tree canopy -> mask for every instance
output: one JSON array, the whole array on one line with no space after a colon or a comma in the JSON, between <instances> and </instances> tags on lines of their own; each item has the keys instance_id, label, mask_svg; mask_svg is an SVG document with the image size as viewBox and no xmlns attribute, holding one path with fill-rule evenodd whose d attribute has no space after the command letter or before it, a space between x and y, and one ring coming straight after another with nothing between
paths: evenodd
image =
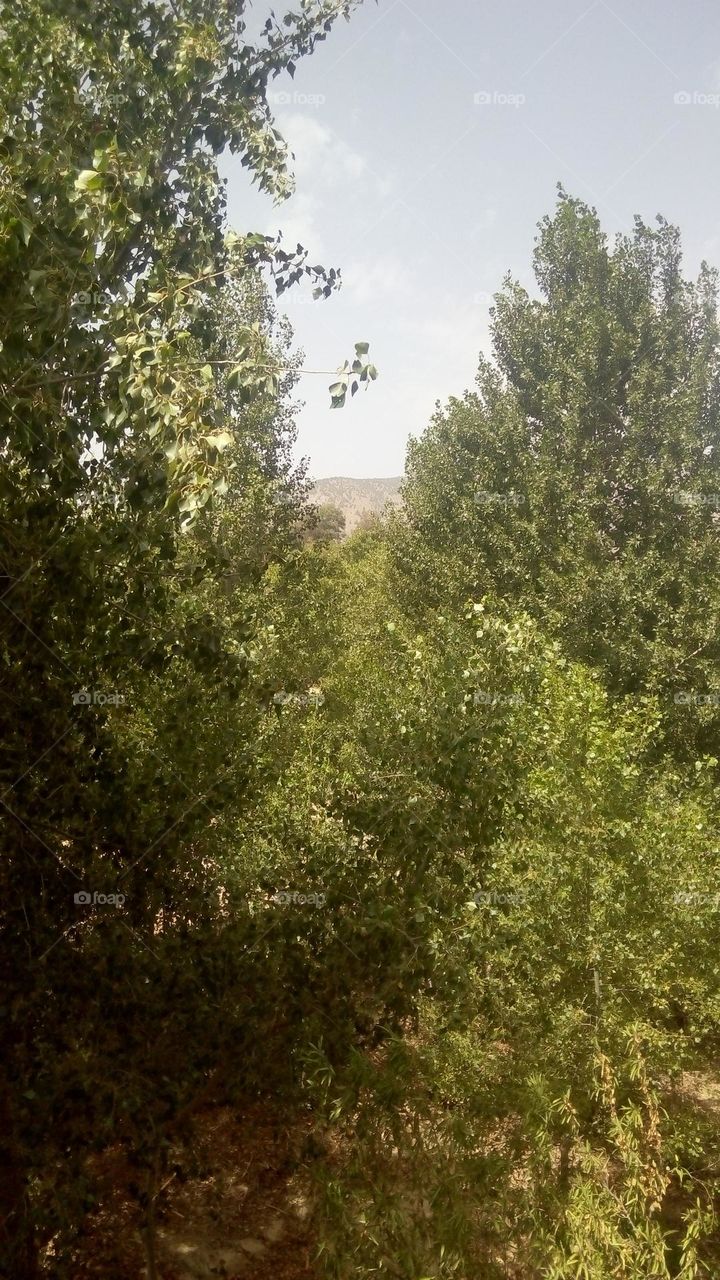
<instances>
[{"instance_id":1,"label":"tree canopy","mask_svg":"<svg viewBox=\"0 0 720 1280\"><path fill-rule=\"evenodd\" d=\"M281 295L305 276L326 296L341 277L278 240L229 228L217 156L228 149L271 199L291 189L286 150L268 107L268 87L355 10L355 0L309 0L258 25L243 0L34 0L3 8L0 47L0 671L0 987L0 1272L16 1280L103 1275L93 1248L101 1215L123 1204L112 1274L176 1275L165 1249L174 1185L197 1178L193 1140L208 1110L229 1108L246 1136L259 1113L276 1114L303 1184L318 1278L702 1280L720 1267L717 1066L720 1035L718 923L718 328L716 272L683 278L679 232L661 219L609 244L595 211L563 192L538 231L533 294L507 279L495 299L492 358L481 360L476 389L452 400L409 447L403 506L343 540L342 512L311 506L304 466L294 462L293 388L302 372ZM335 407L377 375L362 340L329 385ZM110 1197L100 1171L120 1168Z\"/></svg>"}]
</instances>

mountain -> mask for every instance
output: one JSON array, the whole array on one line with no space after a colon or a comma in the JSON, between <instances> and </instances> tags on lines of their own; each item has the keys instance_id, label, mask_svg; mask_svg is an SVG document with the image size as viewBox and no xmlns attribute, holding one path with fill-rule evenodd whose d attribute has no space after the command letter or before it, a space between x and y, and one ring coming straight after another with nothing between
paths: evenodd
<instances>
[{"instance_id":1,"label":"mountain","mask_svg":"<svg viewBox=\"0 0 720 1280\"><path fill-rule=\"evenodd\" d=\"M368 513L380 514L388 502L399 506L401 502L399 491L403 476L383 478L329 477L315 480L311 494L311 501L317 505L332 504L340 509L346 517L346 533L352 533L362 516Z\"/></svg>"}]
</instances>

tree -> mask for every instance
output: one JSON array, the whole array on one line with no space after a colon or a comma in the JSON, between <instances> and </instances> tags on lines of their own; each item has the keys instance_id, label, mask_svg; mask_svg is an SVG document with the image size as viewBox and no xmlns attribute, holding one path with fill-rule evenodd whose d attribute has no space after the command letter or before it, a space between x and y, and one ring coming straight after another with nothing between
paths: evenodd
<instances>
[{"instance_id":1,"label":"tree","mask_svg":"<svg viewBox=\"0 0 720 1280\"><path fill-rule=\"evenodd\" d=\"M131 1144L147 1176L144 1197L149 1274L153 1272L151 1219L166 1126L187 1104L220 1051L203 1012L217 992L216 952L203 965L201 939L218 926L218 864L207 843L209 793L216 808L240 795L260 708L241 699L248 677L251 621L243 598L214 615L193 585L228 574L208 511L227 492L235 495L235 520L247 528L243 483L251 482L266 528L246 557L254 573L275 553L284 520L269 513L294 485L283 457L282 425L271 416L288 369L275 358L269 324L230 300L264 269L280 294L306 274L326 294L340 279L265 236L228 232L216 157L226 149L240 156L252 180L276 199L290 191L286 151L267 104L268 82L314 48L358 0L316 0L267 23L256 41L247 38L245 2L230 7L218 0L124 0L109 4L33 1L1 7L2 192L0 208L0 491L2 712L2 1018L6 1050L0 1178L1 1268L21 1280L37 1275L38 1244L55 1235L58 1269L85 1207L82 1159L87 1145L121 1132ZM346 386L368 379L367 360L357 359L333 386L333 403L341 404ZM172 1072L182 1043L186 1054L182 1079ZM130 1027L126 1011L144 994Z\"/></svg>"},{"instance_id":2,"label":"tree","mask_svg":"<svg viewBox=\"0 0 720 1280\"><path fill-rule=\"evenodd\" d=\"M637 219L633 235L619 236L611 251L593 210L561 192L556 215L542 221L534 255L538 297L508 280L496 299L493 325L494 361L481 361L476 391L454 400L434 418L425 436L410 445L404 494L408 521L396 544L399 558L409 566L430 553L435 599L492 593L545 619L571 653L601 667L614 693L658 692L667 707L667 730L684 753L709 748L717 731L716 710L696 707L690 714L673 699L688 689L692 698L714 690L720 599L717 584L717 508L720 504L719 358L716 273L704 265L696 285L682 279L679 233L661 219L653 230Z\"/></svg>"},{"instance_id":3,"label":"tree","mask_svg":"<svg viewBox=\"0 0 720 1280\"><path fill-rule=\"evenodd\" d=\"M711 1074L718 1041L717 960L711 941L717 920L717 855L708 851L718 800L713 759L689 770L652 757L663 709L655 698L610 699L600 672L573 660L529 616L477 600L468 608L418 609L427 582L414 580L411 610L400 603L392 543L348 541L331 554L307 551L268 576L269 605L259 639L259 671L293 693L265 729L263 775L244 831L250 857L286 877L279 883L322 888L324 911L286 926L295 943L272 953L287 976L286 1017L296 1017L303 992L298 1050L319 1131L335 1130L351 1154L316 1170L321 1239L330 1274L501 1275L521 1240L533 1276L554 1268L570 1277L578 1256L592 1258L595 1280L621 1267L634 1280L663 1271L661 1260L711 1232L711 1218L693 1218L705 1198L696 1114L666 1116L669 1079L682 1068ZM664 1191L683 1198L686 1229L661 1210ZM319 707L302 696L309 688L323 691Z\"/></svg>"},{"instance_id":4,"label":"tree","mask_svg":"<svg viewBox=\"0 0 720 1280\"><path fill-rule=\"evenodd\" d=\"M340 541L344 534L346 522L344 514L340 508L330 502L317 506L310 518L310 522L305 536L308 541L319 546L323 546Z\"/></svg>"}]
</instances>

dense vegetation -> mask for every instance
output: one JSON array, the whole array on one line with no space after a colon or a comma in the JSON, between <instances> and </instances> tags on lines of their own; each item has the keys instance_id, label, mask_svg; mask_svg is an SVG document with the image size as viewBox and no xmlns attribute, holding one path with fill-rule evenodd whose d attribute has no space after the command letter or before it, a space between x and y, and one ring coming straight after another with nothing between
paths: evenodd
<instances>
[{"instance_id":1,"label":"dense vegetation","mask_svg":"<svg viewBox=\"0 0 720 1280\"><path fill-rule=\"evenodd\" d=\"M273 298L307 273L325 294L339 277L262 236L229 231L215 157L229 147L271 196L289 189L284 149L267 107L268 81L313 49L353 1L310 0L250 38L242 4L213 0L34 0L3 8L0 245L0 650L2 726L0 1272L16 1279L73 1278L80 1238L97 1205L93 1156L116 1147L130 1158L149 1280L156 1279L155 1235L169 1163L182 1161L199 1108L221 1097L239 1112L271 1098L312 1117L318 1276L694 1280L720 1272L717 1079L720 1026L718 935L718 560L720 356L716 273L683 279L678 232L662 221L608 245L594 211L563 193L536 238L536 297L507 280L495 303L493 359L481 362L476 391L451 402L409 450L404 509L340 542L336 514L308 512L302 469L292 467L289 395L301 365ZM364 341L330 388L333 402L375 375Z\"/></svg>"}]
</instances>

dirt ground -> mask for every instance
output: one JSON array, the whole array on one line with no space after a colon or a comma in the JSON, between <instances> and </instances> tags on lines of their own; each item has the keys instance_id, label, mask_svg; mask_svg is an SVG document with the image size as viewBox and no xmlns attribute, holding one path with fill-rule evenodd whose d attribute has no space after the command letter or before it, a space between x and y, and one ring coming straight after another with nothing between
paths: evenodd
<instances>
[{"instance_id":1,"label":"dirt ground","mask_svg":"<svg viewBox=\"0 0 720 1280\"><path fill-rule=\"evenodd\" d=\"M159 1198L157 1214L158 1280L318 1280L313 1264L314 1242L311 1230L307 1178L297 1157L304 1135L302 1123L293 1118L291 1128L285 1128L281 1117L268 1117L267 1107L240 1115L225 1107L209 1111L200 1118L191 1160L182 1159ZM89 1219L73 1265L73 1280L147 1280L138 1209L129 1191L131 1173L120 1151L106 1154L99 1169L101 1207Z\"/></svg>"}]
</instances>

